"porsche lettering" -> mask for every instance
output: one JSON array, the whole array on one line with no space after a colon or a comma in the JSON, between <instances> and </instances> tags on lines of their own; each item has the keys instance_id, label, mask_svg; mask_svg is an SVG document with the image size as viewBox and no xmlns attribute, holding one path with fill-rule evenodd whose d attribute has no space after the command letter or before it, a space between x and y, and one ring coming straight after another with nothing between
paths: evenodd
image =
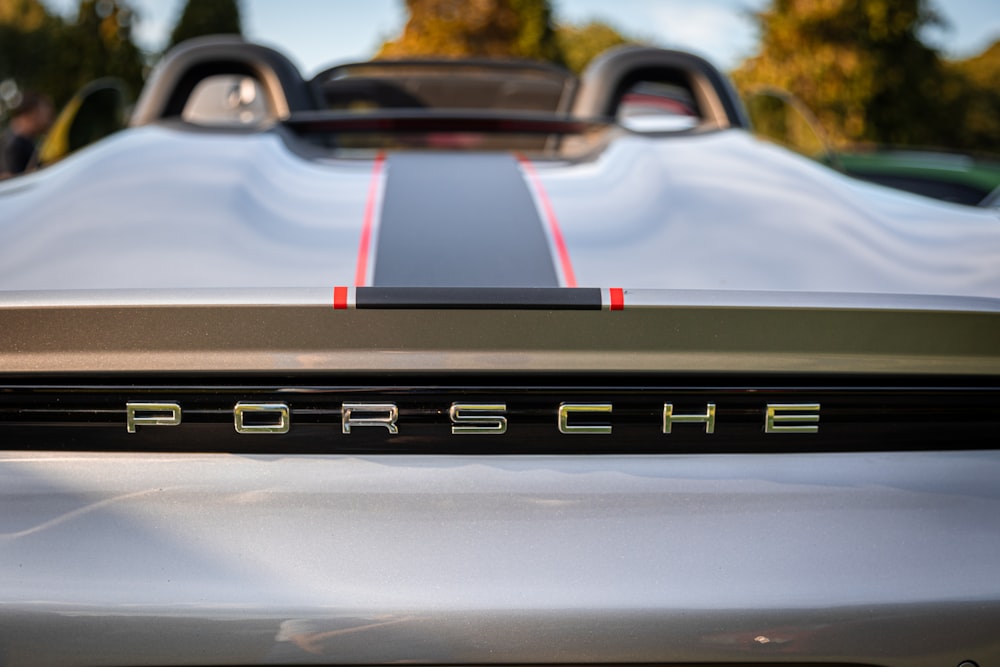
<instances>
[{"instance_id":1,"label":"porsche lettering","mask_svg":"<svg viewBox=\"0 0 1000 667\"><path fill-rule=\"evenodd\" d=\"M474 403L454 402L447 409L447 421L453 435L501 435L507 432L508 410L506 403ZM291 430L292 409L288 404L279 402L241 402L234 406L232 413L235 430L242 434L284 434ZM554 428L558 433L567 435L596 434L611 434L614 426L608 421L614 407L612 403L580 403L562 402L555 410ZM821 406L817 403L768 403L762 410L763 432L767 434L818 434ZM384 429L392 436L400 433L400 409L393 402L343 402L340 407L341 432L348 436L360 428L372 427ZM137 433L139 427L178 426L182 423L183 409L177 402L128 402L125 407L127 433ZM662 408L662 433L669 436L678 428L703 428L705 434L715 434L717 405L709 402L702 411L677 411L672 403L664 402Z\"/></svg>"}]
</instances>

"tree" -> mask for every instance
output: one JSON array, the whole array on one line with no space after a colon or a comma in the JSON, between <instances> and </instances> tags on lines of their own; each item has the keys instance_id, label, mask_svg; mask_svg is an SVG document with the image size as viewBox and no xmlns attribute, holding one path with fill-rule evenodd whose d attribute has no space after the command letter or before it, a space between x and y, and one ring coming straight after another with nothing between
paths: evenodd
<instances>
[{"instance_id":1,"label":"tree","mask_svg":"<svg viewBox=\"0 0 1000 667\"><path fill-rule=\"evenodd\" d=\"M59 42L65 26L60 18L51 14L39 0L0 0L0 92L0 117L5 106L12 106L19 98L19 91L34 90L56 97L53 87L61 89L59 81L50 65L59 49Z\"/></svg>"},{"instance_id":2,"label":"tree","mask_svg":"<svg viewBox=\"0 0 1000 667\"><path fill-rule=\"evenodd\" d=\"M75 92L94 79L109 76L120 78L134 96L141 88L144 72L143 56L130 37L134 13L126 0L80 0L76 21L68 21L49 12L39 0L0 0L0 82L11 81L19 90L34 90L49 95L58 107L66 103Z\"/></svg>"},{"instance_id":3,"label":"tree","mask_svg":"<svg viewBox=\"0 0 1000 667\"><path fill-rule=\"evenodd\" d=\"M556 31L558 43L567 67L572 71L578 73L582 72L593 58L610 48L624 44L635 43L639 41L627 37L608 24L597 21L591 21L583 25L561 24L557 26Z\"/></svg>"},{"instance_id":4,"label":"tree","mask_svg":"<svg viewBox=\"0 0 1000 667\"><path fill-rule=\"evenodd\" d=\"M869 142L917 145L940 144L950 123L940 98L946 83L946 71L936 51L921 43L917 32L925 25L939 20L923 0L775 0L770 7L757 15L762 37L759 54L747 60L733 75L739 87L745 90L763 85L779 88L794 94L812 110L835 143Z\"/></svg>"},{"instance_id":5,"label":"tree","mask_svg":"<svg viewBox=\"0 0 1000 667\"><path fill-rule=\"evenodd\" d=\"M996 86L1000 79L1000 40L977 56L945 65L950 75L949 84L944 92L953 120L951 125L955 134L951 144L967 150L1000 153L1000 89Z\"/></svg>"},{"instance_id":6,"label":"tree","mask_svg":"<svg viewBox=\"0 0 1000 667\"><path fill-rule=\"evenodd\" d=\"M51 21L52 16L39 0L0 0L0 26L9 27L15 27L23 31L31 31L40 29L47 22Z\"/></svg>"},{"instance_id":7,"label":"tree","mask_svg":"<svg viewBox=\"0 0 1000 667\"><path fill-rule=\"evenodd\" d=\"M66 44L61 50L67 79L73 82L73 92L100 77L115 77L122 81L131 95L137 95L141 89L144 78L144 62L142 54L132 40L131 29L136 14L125 0L80 0L76 23L67 27Z\"/></svg>"},{"instance_id":8,"label":"tree","mask_svg":"<svg viewBox=\"0 0 1000 667\"><path fill-rule=\"evenodd\" d=\"M185 40L195 37L214 34L231 34L242 35L240 11L237 0L188 0L182 13L171 34L169 45L173 46Z\"/></svg>"},{"instance_id":9,"label":"tree","mask_svg":"<svg viewBox=\"0 0 1000 667\"><path fill-rule=\"evenodd\" d=\"M552 22L552 12L547 0L477 0L469 2L462 0L406 0L409 17L403 32L398 38L384 43L376 57L381 58L408 57L508 57L533 59L561 63L562 59Z\"/></svg>"}]
</instances>

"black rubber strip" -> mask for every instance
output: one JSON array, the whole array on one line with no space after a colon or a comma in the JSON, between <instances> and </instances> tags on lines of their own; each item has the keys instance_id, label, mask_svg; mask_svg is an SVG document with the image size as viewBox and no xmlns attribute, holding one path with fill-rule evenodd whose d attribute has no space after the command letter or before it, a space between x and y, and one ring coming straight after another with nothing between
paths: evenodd
<instances>
[{"instance_id":1,"label":"black rubber strip","mask_svg":"<svg viewBox=\"0 0 1000 667\"><path fill-rule=\"evenodd\" d=\"M356 308L399 309L503 309L542 310L600 310L602 306L601 290L597 288L399 288L361 287L356 289Z\"/></svg>"},{"instance_id":2,"label":"black rubber strip","mask_svg":"<svg viewBox=\"0 0 1000 667\"><path fill-rule=\"evenodd\" d=\"M559 287L558 277L542 221L515 157L507 154L435 153L397 153L386 158L386 183L378 235L373 281L373 286L474 287Z\"/></svg>"}]
</instances>

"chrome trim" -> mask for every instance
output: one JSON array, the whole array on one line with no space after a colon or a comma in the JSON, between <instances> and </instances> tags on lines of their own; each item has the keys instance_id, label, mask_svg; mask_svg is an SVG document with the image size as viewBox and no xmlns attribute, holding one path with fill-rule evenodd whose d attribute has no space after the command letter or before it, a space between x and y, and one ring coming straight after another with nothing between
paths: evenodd
<instances>
[{"instance_id":1,"label":"chrome trim","mask_svg":"<svg viewBox=\"0 0 1000 667\"><path fill-rule=\"evenodd\" d=\"M507 409L505 403L484 404L464 403L453 403L449 410L449 416L453 424L451 428L451 434L502 434L507 432L507 418L502 415L480 413L503 412ZM462 414L462 411L475 414Z\"/></svg>"},{"instance_id":2,"label":"chrome trim","mask_svg":"<svg viewBox=\"0 0 1000 667\"><path fill-rule=\"evenodd\" d=\"M182 418L182 410L180 404L173 402L127 402L126 407L126 427L128 433L137 433L137 426L176 426L181 424ZM157 415L140 416L140 413L162 413ZM165 411L170 416L162 416Z\"/></svg>"},{"instance_id":3,"label":"chrome trim","mask_svg":"<svg viewBox=\"0 0 1000 667\"><path fill-rule=\"evenodd\" d=\"M765 411L765 433L817 433L819 429L820 413L821 405L815 404L768 404ZM781 414L782 412L801 413L809 414Z\"/></svg>"},{"instance_id":4,"label":"chrome trim","mask_svg":"<svg viewBox=\"0 0 1000 667\"><path fill-rule=\"evenodd\" d=\"M712 403L707 403L705 414L699 414L677 415L673 414L673 405L669 403L665 403L663 407L663 434L671 434L672 428L673 423L705 423L705 433L709 434L713 434L715 430L716 416L716 404Z\"/></svg>"},{"instance_id":5,"label":"chrome trim","mask_svg":"<svg viewBox=\"0 0 1000 667\"><path fill-rule=\"evenodd\" d=\"M352 431L352 427L382 427L387 429L390 434L398 434L399 430L396 424L399 416L397 405L390 403L354 403L344 402L342 406L342 432L349 435ZM359 413L369 416L355 417L353 413Z\"/></svg>"},{"instance_id":6,"label":"chrome trim","mask_svg":"<svg viewBox=\"0 0 1000 667\"><path fill-rule=\"evenodd\" d=\"M569 414L574 413L612 413L613 405L609 403L561 403L558 410L558 424L559 432L565 434L611 434L612 426L608 424L595 424L573 425L569 424Z\"/></svg>"},{"instance_id":7,"label":"chrome trim","mask_svg":"<svg viewBox=\"0 0 1000 667\"><path fill-rule=\"evenodd\" d=\"M290 429L290 419L289 406L284 403L258 403L240 402L235 405L233 412L234 426L237 433L254 434L281 434L288 433ZM245 417L246 413L262 415L269 413L278 414L278 424L245 424Z\"/></svg>"}]
</instances>

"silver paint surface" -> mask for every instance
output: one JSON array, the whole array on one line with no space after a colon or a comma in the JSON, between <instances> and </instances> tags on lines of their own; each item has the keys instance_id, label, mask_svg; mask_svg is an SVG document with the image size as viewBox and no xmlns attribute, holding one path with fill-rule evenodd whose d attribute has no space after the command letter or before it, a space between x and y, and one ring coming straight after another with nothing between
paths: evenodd
<instances>
[{"instance_id":1,"label":"silver paint surface","mask_svg":"<svg viewBox=\"0 0 1000 667\"><path fill-rule=\"evenodd\" d=\"M995 210L960 207L858 182L734 130L655 139L638 135L620 135L590 162L536 162L538 175L558 218L580 286L709 290L800 290L828 292L1000 296L1000 217ZM371 159L308 159L290 151L276 133L213 133L151 127L130 130L43 172L0 185L0 290L228 287L311 287L353 283L372 165ZM427 198L449 197L447 182ZM463 155L443 153L433 159L462 161Z\"/></svg>"},{"instance_id":2,"label":"silver paint surface","mask_svg":"<svg viewBox=\"0 0 1000 667\"><path fill-rule=\"evenodd\" d=\"M656 140L635 136L617 140L592 163L560 167L540 164L538 171L560 220L581 286L611 284L634 288L780 290L1000 296L1000 217L996 212L952 205L856 181L736 130Z\"/></svg>"},{"instance_id":3,"label":"silver paint surface","mask_svg":"<svg viewBox=\"0 0 1000 667\"><path fill-rule=\"evenodd\" d=\"M963 443L941 442L942 452L734 456L538 457L288 457L0 452L0 665L86 665L430 662L448 664L822 661L917 666L1000 663L1000 451L955 452ZM329 307L330 286L352 284L372 166L371 158L307 159L290 151L277 134L201 133L149 127L128 131L36 175L0 184L0 371L14 372L376 371L607 371L999 375L1000 219L996 210L972 210L862 185L734 131L656 140L628 134L586 162L535 163L566 240L579 284L672 291L636 295L643 306L621 312L338 312Z\"/></svg>"},{"instance_id":4,"label":"silver paint surface","mask_svg":"<svg viewBox=\"0 0 1000 667\"><path fill-rule=\"evenodd\" d=\"M815 660L897 665L955 665L967 658L987 666L1000 659L1000 580L996 555L1000 551L1000 452L739 456L529 457L315 457L3 453L0 459L0 562L0 644L10 665L146 664L143 655L174 664L256 664L294 654L288 634L332 632L301 660L345 664L389 662L490 663Z\"/></svg>"},{"instance_id":5,"label":"silver paint surface","mask_svg":"<svg viewBox=\"0 0 1000 667\"><path fill-rule=\"evenodd\" d=\"M0 186L0 289L104 288L300 287L352 283L372 163L347 160L321 165L290 154L275 135L216 134L174 131L153 127L126 131L47 170Z\"/></svg>"}]
</instances>

